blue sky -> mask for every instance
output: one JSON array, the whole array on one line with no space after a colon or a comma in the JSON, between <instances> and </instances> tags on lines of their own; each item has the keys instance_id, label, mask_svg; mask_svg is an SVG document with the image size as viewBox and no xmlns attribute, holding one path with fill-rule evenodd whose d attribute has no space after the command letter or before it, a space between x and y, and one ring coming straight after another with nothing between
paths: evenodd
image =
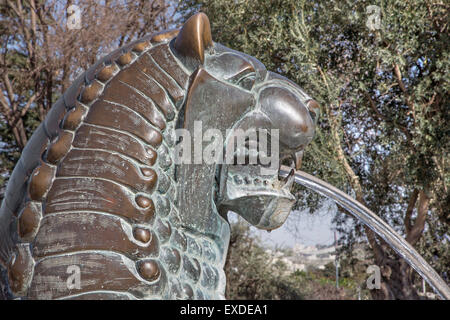
<instances>
[{"instance_id":1,"label":"blue sky","mask_svg":"<svg viewBox=\"0 0 450 320\"><path fill-rule=\"evenodd\" d=\"M258 236L267 246L274 247L293 247L297 242L306 245L328 245L334 243L334 232L332 220L336 212L336 207L331 200L325 202L323 207L313 214L310 214L306 212L292 212L285 223L281 227L270 232L251 227L252 232ZM233 221L236 217L235 214L230 212L229 216Z\"/></svg>"}]
</instances>

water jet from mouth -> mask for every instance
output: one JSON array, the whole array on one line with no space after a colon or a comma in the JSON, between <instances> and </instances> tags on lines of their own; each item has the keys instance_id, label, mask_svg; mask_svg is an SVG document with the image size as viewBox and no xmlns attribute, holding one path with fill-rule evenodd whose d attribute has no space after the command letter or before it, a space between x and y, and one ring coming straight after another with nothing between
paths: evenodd
<instances>
[{"instance_id":1,"label":"water jet from mouth","mask_svg":"<svg viewBox=\"0 0 450 320\"><path fill-rule=\"evenodd\" d=\"M297 170L295 174L294 182L314 191L324 196L333 200L366 225L389 244L401 257L405 259L410 266L415 269L442 298L450 300L450 289L447 285L436 272L422 257L415 249L398 234L385 222L378 216L363 205L335 187L313 176L301 171ZM282 177L287 177L292 169L282 165L278 174Z\"/></svg>"}]
</instances>

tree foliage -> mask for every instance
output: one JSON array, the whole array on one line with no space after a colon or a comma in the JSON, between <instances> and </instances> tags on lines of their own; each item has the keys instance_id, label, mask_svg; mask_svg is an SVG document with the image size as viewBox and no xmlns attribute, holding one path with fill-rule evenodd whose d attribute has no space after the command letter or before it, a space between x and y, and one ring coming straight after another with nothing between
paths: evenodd
<instances>
[{"instance_id":1,"label":"tree foliage","mask_svg":"<svg viewBox=\"0 0 450 320\"><path fill-rule=\"evenodd\" d=\"M274 262L272 258L261 245L258 239L251 235L249 227L245 222L241 222L232 224L231 236L228 255L225 267L225 272L227 277L226 296L227 299L248 299L252 300L271 299L305 299L305 293L300 283L287 273L286 266L282 263L278 262Z\"/></svg>"},{"instance_id":2,"label":"tree foliage","mask_svg":"<svg viewBox=\"0 0 450 320\"><path fill-rule=\"evenodd\" d=\"M438 0L405 1L401 0L377 1L238 0L234 1L205 0L189 0L183 2L185 16L196 10L204 11L211 19L214 40L257 57L271 70L280 73L296 82L320 103L322 115L316 137L306 152L303 169L331 183L352 195L382 217L416 247L446 280L450 263L449 242L449 226L450 222L448 185L450 180L449 165L449 96L448 4ZM341 214L336 216L337 226L349 248L359 239L366 237L372 247L375 262L382 267L383 287L372 295L376 298L417 298L414 286L414 273L394 254L383 241L350 217ZM320 206L320 198L300 188L298 207L309 207L313 211Z\"/></svg>"}]
</instances>

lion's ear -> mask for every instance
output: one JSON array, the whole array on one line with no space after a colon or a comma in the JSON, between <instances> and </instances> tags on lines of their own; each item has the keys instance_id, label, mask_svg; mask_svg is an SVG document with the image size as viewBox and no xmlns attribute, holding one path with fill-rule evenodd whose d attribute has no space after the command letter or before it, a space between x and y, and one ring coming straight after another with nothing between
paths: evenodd
<instances>
[{"instance_id":1,"label":"lion's ear","mask_svg":"<svg viewBox=\"0 0 450 320\"><path fill-rule=\"evenodd\" d=\"M208 17L203 13L197 13L188 19L183 26L175 40L173 47L178 56L184 60L188 67L196 68L200 64L204 64L205 50L213 45L212 41L210 25Z\"/></svg>"}]
</instances>

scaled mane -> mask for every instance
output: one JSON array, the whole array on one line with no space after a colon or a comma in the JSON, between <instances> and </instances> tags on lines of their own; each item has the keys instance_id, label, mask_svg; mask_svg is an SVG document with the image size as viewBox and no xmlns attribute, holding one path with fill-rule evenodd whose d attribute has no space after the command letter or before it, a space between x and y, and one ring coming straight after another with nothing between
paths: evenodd
<instances>
[{"instance_id":1,"label":"scaled mane","mask_svg":"<svg viewBox=\"0 0 450 320\"><path fill-rule=\"evenodd\" d=\"M203 238L195 238L182 230L179 221L177 186L174 177L173 149L175 142L175 122L186 95L190 74L171 52L168 41L177 34L175 30L142 39L103 58L78 78L55 104L28 144L18 165L11 176L0 218L7 222L0 225L3 238L0 249L2 263L7 268L10 290L14 297L43 298L118 298L123 299L148 298L214 298L223 273L215 267L221 256L213 241ZM55 281L66 282L66 268L71 265L83 266L83 280L86 284L78 291L69 290L65 285L54 287ZM18 230L10 238L8 227ZM125 287L129 288L128 292L116 292Z\"/></svg>"}]
</instances>

